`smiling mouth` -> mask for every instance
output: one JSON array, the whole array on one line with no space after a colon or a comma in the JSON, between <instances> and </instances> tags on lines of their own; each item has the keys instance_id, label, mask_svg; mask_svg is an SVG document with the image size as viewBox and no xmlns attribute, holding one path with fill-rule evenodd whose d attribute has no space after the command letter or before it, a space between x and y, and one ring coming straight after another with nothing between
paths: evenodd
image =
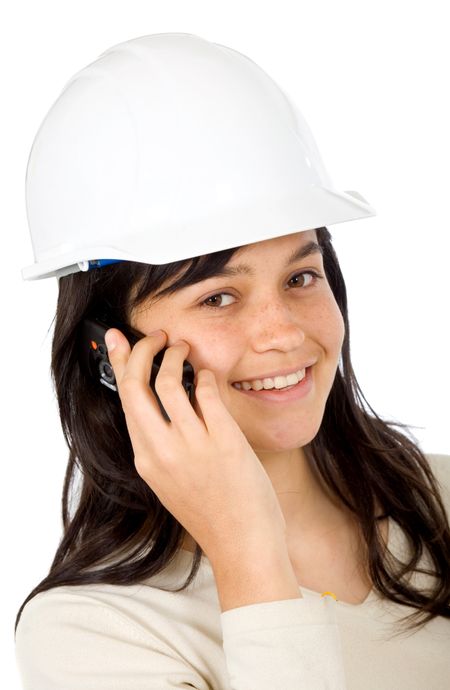
<instances>
[{"instance_id":1,"label":"smiling mouth","mask_svg":"<svg viewBox=\"0 0 450 690\"><path fill-rule=\"evenodd\" d=\"M305 378L309 366L285 376L266 377L261 379L247 380L232 383L233 387L239 390L243 390L247 391L251 390L258 392L265 390L287 390L295 386Z\"/></svg>"},{"instance_id":2,"label":"smiling mouth","mask_svg":"<svg viewBox=\"0 0 450 690\"><path fill-rule=\"evenodd\" d=\"M285 400L287 401L297 399L292 395L300 394L301 397L309 392L313 383L311 371L314 365L305 368L305 374L303 378L295 383L286 386L282 388L278 388L274 387L270 388L262 388L258 390L252 388L248 389L244 388L238 388L233 382L232 386L238 391L245 395L257 398L276 401L277 400L281 401Z\"/></svg>"}]
</instances>

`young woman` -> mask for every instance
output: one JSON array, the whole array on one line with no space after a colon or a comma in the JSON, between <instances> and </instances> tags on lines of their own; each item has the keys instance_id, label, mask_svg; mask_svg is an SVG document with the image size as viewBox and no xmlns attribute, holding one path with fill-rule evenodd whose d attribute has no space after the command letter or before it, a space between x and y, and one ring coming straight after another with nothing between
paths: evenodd
<instances>
[{"instance_id":1,"label":"young woman","mask_svg":"<svg viewBox=\"0 0 450 690\"><path fill-rule=\"evenodd\" d=\"M26 280L57 276L59 290L52 353L52 370L63 429L70 451L63 497L64 533L49 572L22 604L16 622L17 658L25 690L179 688L249 690L344 688L443 689L449 674L450 612L450 457L424 454L416 442L377 414L364 400L351 364L346 288L327 225L375 214L359 194L334 190L308 127L291 101L258 66L237 52L189 34L155 34L116 45L71 80L41 126L30 157L27 180L27 202L36 263L23 272Z\"/></svg>"}]
</instances>

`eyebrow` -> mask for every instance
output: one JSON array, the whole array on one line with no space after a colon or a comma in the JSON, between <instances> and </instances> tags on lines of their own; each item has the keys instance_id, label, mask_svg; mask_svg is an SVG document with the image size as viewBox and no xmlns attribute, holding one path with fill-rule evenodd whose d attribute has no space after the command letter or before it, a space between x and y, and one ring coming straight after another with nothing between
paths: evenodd
<instances>
[{"instance_id":1,"label":"eyebrow","mask_svg":"<svg viewBox=\"0 0 450 690\"><path fill-rule=\"evenodd\" d=\"M285 268L287 268L293 264L307 257L317 253L324 254L323 249L316 241L310 241L293 251L286 261ZM247 264L240 263L235 266L225 266L209 277L226 276L234 276L244 274L250 276L254 276L255 274L252 268Z\"/></svg>"}]
</instances>

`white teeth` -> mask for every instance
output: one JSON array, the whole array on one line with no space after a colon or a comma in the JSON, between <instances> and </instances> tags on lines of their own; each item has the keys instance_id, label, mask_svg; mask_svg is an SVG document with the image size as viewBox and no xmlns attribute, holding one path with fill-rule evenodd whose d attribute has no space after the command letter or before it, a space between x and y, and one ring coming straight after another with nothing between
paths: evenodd
<instances>
[{"instance_id":1,"label":"white teeth","mask_svg":"<svg viewBox=\"0 0 450 690\"><path fill-rule=\"evenodd\" d=\"M254 380L250 382L244 381L233 384L237 389L254 390L258 391L264 389L268 390L274 388L281 389L291 385L294 385L304 378L305 374L305 369L304 369L285 376L277 376L273 378L268 377L262 380Z\"/></svg>"},{"instance_id":2,"label":"white teeth","mask_svg":"<svg viewBox=\"0 0 450 690\"><path fill-rule=\"evenodd\" d=\"M286 378L288 385L292 385L297 383L299 380L299 376L298 378L296 374L290 374L286 376Z\"/></svg>"},{"instance_id":3,"label":"white teeth","mask_svg":"<svg viewBox=\"0 0 450 690\"><path fill-rule=\"evenodd\" d=\"M266 378L262 380L264 389L271 389L274 387L275 387L274 379L270 378ZM282 377L277 377L279 380L284 378Z\"/></svg>"},{"instance_id":4,"label":"white teeth","mask_svg":"<svg viewBox=\"0 0 450 690\"><path fill-rule=\"evenodd\" d=\"M263 382L259 380L255 380L251 382L251 386L253 389L258 391L264 388Z\"/></svg>"}]
</instances>

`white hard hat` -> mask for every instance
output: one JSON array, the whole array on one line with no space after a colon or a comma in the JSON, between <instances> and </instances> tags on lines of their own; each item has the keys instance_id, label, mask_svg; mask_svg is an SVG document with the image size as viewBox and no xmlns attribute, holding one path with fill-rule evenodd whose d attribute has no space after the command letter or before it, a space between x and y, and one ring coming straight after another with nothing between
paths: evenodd
<instances>
[{"instance_id":1,"label":"white hard hat","mask_svg":"<svg viewBox=\"0 0 450 690\"><path fill-rule=\"evenodd\" d=\"M189 33L161 33L134 38L107 49L99 58L72 76L42 122L32 145L26 172L26 205L35 263L22 269L23 280L60 276L119 260L163 264L314 228L375 215L375 211L357 191L336 191L324 166L309 127L293 102L269 75L244 54Z\"/></svg>"}]
</instances>

